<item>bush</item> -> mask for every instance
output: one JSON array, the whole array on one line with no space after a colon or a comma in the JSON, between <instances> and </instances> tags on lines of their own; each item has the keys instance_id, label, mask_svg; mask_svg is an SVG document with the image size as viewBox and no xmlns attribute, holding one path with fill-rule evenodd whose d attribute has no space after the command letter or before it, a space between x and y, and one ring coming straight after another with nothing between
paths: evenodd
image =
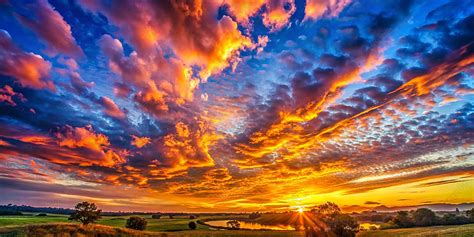
<instances>
[{"instance_id":1,"label":"bush","mask_svg":"<svg viewBox=\"0 0 474 237\"><path fill-rule=\"evenodd\" d=\"M22 213L18 211L8 210L0 210L0 216L5 215L23 215Z\"/></svg>"},{"instance_id":2,"label":"bush","mask_svg":"<svg viewBox=\"0 0 474 237\"><path fill-rule=\"evenodd\" d=\"M196 223L193 221L192 221L188 223L188 227L193 230L195 230L197 227Z\"/></svg>"},{"instance_id":3,"label":"bush","mask_svg":"<svg viewBox=\"0 0 474 237\"><path fill-rule=\"evenodd\" d=\"M474 208L471 209L466 211L466 214L468 218L471 223L474 223Z\"/></svg>"},{"instance_id":4,"label":"bush","mask_svg":"<svg viewBox=\"0 0 474 237\"><path fill-rule=\"evenodd\" d=\"M436 224L436 215L432 210L425 208L422 208L418 209L412 214L413 220L415 226L430 226Z\"/></svg>"},{"instance_id":5,"label":"bush","mask_svg":"<svg viewBox=\"0 0 474 237\"><path fill-rule=\"evenodd\" d=\"M441 219L440 224L445 225L454 225L467 224L469 223L469 219L467 217L459 215L451 214L445 214Z\"/></svg>"},{"instance_id":6,"label":"bush","mask_svg":"<svg viewBox=\"0 0 474 237\"><path fill-rule=\"evenodd\" d=\"M74 212L70 214L69 220L71 220L80 221L83 225L87 225L87 224L96 222L97 220L101 218L101 210L97 208L95 204L94 203L84 202L83 202L76 204Z\"/></svg>"},{"instance_id":7,"label":"bush","mask_svg":"<svg viewBox=\"0 0 474 237\"><path fill-rule=\"evenodd\" d=\"M255 213L251 213L249 216L249 219L256 219L262 216L261 215L261 214L257 212L253 212Z\"/></svg>"},{"instance_id":8,"label":"bush","mask_svg":"<svg viewBox=\"0 0 474 237\"><path fill-rule=\"evenodd\" d=\"M195 219L195 217L196 216L192 215L188 218L191 219Z\"/></svg>"},{"instance_id":9,"label":"bush","mask_svg":"<svg viewBox=\"0 0 474 237\"><path fill-rule=\"evenodd\" d=\"M395 217L393 219L393 223L399 227L404 228L413 227L414 225L414 224L407 211L399 211Z\"/></svg>"},{"instance_id":10,"label":"bush","mask_svg":"<svg viewBox=\"0 0 474 237\"><path fill-rule=\"evenodd\" d=\"M160 219L161 217L161 215L159 214L153 214L152 217L152 219Z\"/></svg>"},{"instance_id":11,"label":"bush","mask_svg":"<svg viewBox=\"0 0 474 237\"><path fill-rule=\"evenodd\" d=\"M145 218L140 217L136 216L133 216L128 219L127 219L125 227L130 229L139 230L145 230L147 225L147 222Z\"/></svg>"},{"instance_id":12,"label":"bush","mask_svg":"<svg viewBox=\"0 0 474 237\"><path fill-rule=\"evenodd\" d=\"M35 216L41 217L44 217L48 215L45 213L40 213Z\"/></svg>"},{"instance_id":13,"label":"bush","mask_svg":"<svg viewBox=\"0 0 474 237\"><path fill-rule=\"evenodd\" d=\"M333 214L330 218L326 219L326 223L330 226L331 230L336 236L345 237L354 237L358 231L359 227L359 225L355 219L356 218L354 218L347 214L343 214L335 213L337 214Z\"/></svg>"}]
</instances>

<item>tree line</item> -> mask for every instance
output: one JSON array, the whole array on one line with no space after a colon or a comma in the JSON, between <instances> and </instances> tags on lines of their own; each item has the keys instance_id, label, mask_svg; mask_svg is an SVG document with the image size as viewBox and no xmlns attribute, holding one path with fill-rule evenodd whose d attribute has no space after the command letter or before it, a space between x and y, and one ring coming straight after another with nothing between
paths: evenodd
<instances>
[{"instance_id":1,"label":"tree line","mask_svg":"<svg viewBox=\"0 0 474 237\"><path fill-rule=\"evenodd\" d=\"M464 212L460 212L457 208L456 210L456 214L452 213L447 213L442 216L438 216L435 212L427 208L420 208L414 211L399 211L395 217L387 219L388 227L391 228L403 228L418 227L438 225L458 225L463 224L474 223L474 208L471 209Z\"/></svg>"}]
</instances>

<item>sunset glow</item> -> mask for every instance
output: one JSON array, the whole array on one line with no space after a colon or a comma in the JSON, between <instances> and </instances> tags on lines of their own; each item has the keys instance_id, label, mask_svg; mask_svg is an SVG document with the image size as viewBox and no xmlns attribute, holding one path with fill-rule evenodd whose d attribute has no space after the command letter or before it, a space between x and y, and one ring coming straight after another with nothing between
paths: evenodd
<instances>
[{"instance_id":1,"label":"sunset glow","mask_svg":"<svg viewBox=\"0 0 474 237\"><path fill-rule=\"evenodd\" d=\"M0 3L0 204L70 207L81 201L91 201L107 211L210 212L289 212L302 218L316 205L330 201L335 203L345 212L372 210L394 210L425 206L440 210L460 204L474 206L474 6L473 1L279 0L238 1L234 0L171 1L45 0L21 1L8 0Z\"/></svg>"}]
</instances>

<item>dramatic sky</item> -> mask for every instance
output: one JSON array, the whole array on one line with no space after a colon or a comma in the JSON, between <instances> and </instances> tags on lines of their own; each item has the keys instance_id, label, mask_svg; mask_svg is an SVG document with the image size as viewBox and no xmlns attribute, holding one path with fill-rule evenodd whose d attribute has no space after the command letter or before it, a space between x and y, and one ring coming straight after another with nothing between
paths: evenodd
<instances>
[{"instance_id":1,"label":"dramatic sky","mask_svg":"<svg viewBox=\"0 0 474 237\"><path fill-rule=\"evenodd\" d=\"M440 203L451 204L474 202L474 1L282 0L164 0L156 1L58 0L16 1L0 0L0 203L69 207L81 200L91 200L106 210L193 211L221 211L284 210L332 201L350 211L379 206L408 206Z\"/></svg>"}]
</instances>

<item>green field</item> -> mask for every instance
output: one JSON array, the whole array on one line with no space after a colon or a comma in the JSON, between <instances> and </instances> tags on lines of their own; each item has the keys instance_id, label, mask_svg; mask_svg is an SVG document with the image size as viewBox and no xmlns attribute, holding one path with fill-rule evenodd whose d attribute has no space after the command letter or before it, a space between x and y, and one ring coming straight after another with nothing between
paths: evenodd
<instances>
[{"instance_id":1,"label":"green field","mask_svg":"<svg viewBox=\"0 0 474 237\"><path fill-rule=\"evenodd\" d=\"M126 219L130 216L110 217L103 217L98 223L98 225L91 225L84 227L76 223L68 221L66 215L57 215L51 214L45 217L40 217L32 215L18 216L0 216L0 237L2 233L19 233L19 236L25 236L25 233L40 233L39 236L53 236L59 233L66 233L59 236L91 236L91 232L95 234L99 233L103 236L141 236L178 237L227 237L254 236L295 237L304 236L304 232L298 231L273 231L251 230L216 230L205 225L197 225L198 230L189 230L188 223L197 219L190 220L188 216L177 216L171 220L166 215L160 219L153 219L149 216L141 216L146 218L148 222L147 228L145 232L135 231L124 229ZM449 226L439 226L420 228L398 229L367 231L360 232L357 237L374 237L378 236L383 237L414 236L444 236L469 237L474 236L474 223L469 225ZM242 218L243 216L233 215L235 216L202 216L198 219L223 219Z\"/></svg>"}]
</instances>

